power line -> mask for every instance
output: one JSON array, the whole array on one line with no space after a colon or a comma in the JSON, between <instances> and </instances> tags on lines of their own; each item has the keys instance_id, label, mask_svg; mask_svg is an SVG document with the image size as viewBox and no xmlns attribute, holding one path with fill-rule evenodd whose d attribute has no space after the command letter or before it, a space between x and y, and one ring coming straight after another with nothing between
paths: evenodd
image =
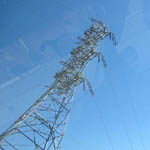
<instances>
[{"instance_id":1,"label":"power line","mask_svg":"<svg viewBox=\"0 0 150 150\"><path fill-rule=\"evenodd\" d=\"M130 98L131 96L129 103L130 101L130 105L134 116L136 126L139 134L139 138L140 138L143 149L147 150L146 149L144 142L143 136L141 130L140 125L138 121L137 113L133 102L133 100L132 102L133 98L129 89L129 87L127 88L128 94L129 96L130 94ZM128 82L126 78L123 79L126 80L126 84Z\"/></svg>"},{"instance_id":2,"label":"power line","mask_svg":"<svg viewBox=\"0 0 150 150\"><path fill-rule=\"evenodd\" d=\"M119 113L123 126L125 132L128 140L128 142L130 146L131 150L134 150L132 141L129 135L129 133L124 120L121 110L118 100L118 97L114 89L112 84L111 79L109 76L108 70L107 72L106 70L106 75L109 82L110 87L111 87L113 94L115 98L115 102L116 102Z\"/></svg>"},{"instance_id":3,"label":"power line","mask_svg":"<svg viewBox=\"0 0 150 150\"><path fill-rule=\"evenodd\" d=\"M135 121L137 128L137 129L139 132L138 131L140 138L141 142L144 149L146 150L146 148L144 142L143 136L141 130L138 120L136 111L134 105L132 101L130 101L132 110L134 115Z\"/></svg>"},{"instance_id":4,"label":"power line","mask_svg":"<svg viewBox=\"0 0 150 150\"><path fill-rule=\"evenodd\" d=\"M143 149L146 149L144 142L144 141L140 127L138 120L136 111L134 105L132 101L132 98L131 98L130 103L131 107L134 117L137 128L141 142ZM133 145L129 135L128 132L127 128L125 124L125 122L122 116L121 109L119 110L120 112L120 117L122 118L122 122L124 127L124 129L128 138L128 140L130 144L130 145L132 148L133 150ZM110 83L111 81L111 86L113 93L115 96L116 97L117 97L114 89L113 88L111 80L110 82L110 78L108 75L109 79ZM94 84L95 84L96 75L97 73L98 66L97 64L95 73ZM129 88L127 88L129 95L131 96L131 94ZM117 100L116 100L118 105L119 107L119 104Z\"/></svg>"},{"instance_id":5,"label":"power line","mask_svg":"<svg viewBox=\"0 0 150 150\"><path fill-rule=\"evenodd\" d=\"M95 99L94 101L96 103L94 103L97 111L100 119L101 119L102 122L104 127L105 133L110 144L112 150L116 150L114 148L114 145L112 141L112 138L111 138L108 130L103 116L101 111L100 108L99 108L97 103Z\"/></svg>"},{"instance_id":6,"label":"power line","mask_svg":"<svg viewBox=\"0 0 150 150\"><path fill-rule=\"evenodd\" d=\"M109 132L106 125L103 115L99 107L98 106L97 102L98 101L94 100L95 104L94 102L95 106L95 107L99 116L99 117L101 120L102 121L106 136L110 144L112 150L116 150L114 148L114 143L113 145L112 138L110 136ZM93 83L94 88L95 87L96 77L97 72L98 68L98 61L96 65L94 80Z\"/></svg>"}]
</instances>

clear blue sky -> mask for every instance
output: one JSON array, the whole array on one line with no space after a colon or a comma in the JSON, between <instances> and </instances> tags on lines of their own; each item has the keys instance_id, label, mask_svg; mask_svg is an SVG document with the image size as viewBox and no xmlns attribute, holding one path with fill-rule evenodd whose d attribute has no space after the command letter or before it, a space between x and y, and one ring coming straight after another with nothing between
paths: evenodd
<instances>
[{"instance_id":1,"label":"clear blue sky","mask_svg":"<svg viewBox=\"0 0 150 150\"><path fill-rule=\"evenodd\" d=\"M0 0L0 78L0 133L3 131L25 111L46 89L44 86L52 83L54 74L60 70L61 66L57 61L64 60L70 56L69 53L75 46L76 36L82 35L84 31L91 25L90 18L93 17L102 20L115 35L119 45L115 48L109 39L105 39L98 48L104 53L108 66L105 70L102 64L98 64L96 59L90 63L84 75L90 80L96 96L91 96L87 88L85 92L77 90L64 140L63 150L150 150L150 91L150 22L150 0L96 0L67 0L63 1L59 0L21 0Z\"/></svg>"}]
</instances>

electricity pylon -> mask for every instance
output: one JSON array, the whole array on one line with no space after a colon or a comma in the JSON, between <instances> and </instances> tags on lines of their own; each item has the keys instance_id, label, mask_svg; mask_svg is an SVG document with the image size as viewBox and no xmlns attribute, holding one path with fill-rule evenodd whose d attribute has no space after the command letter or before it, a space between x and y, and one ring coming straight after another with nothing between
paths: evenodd
<instances>
[{"instance_id":1,"label":"electricity pylon","mask_svg":"<svg viewBox=\"0 0 150 150\"><path fill-rule=\"evenodd\" d=\"M85 89L85 84L86 82L92 95L94 95L93 91L88 80L83 76L83 72L87 66L90 61L96 57L98 57L98 61L102 60L104 67L106 67L106 63L104 57L102 53L97 51L96 48L101 40L108 36L111 38L115 46L116 44L115 38L113 33L108 31L106 27L103 22L92 18L93 24L89 29L84 32L84 37L78 37L79 41L77 43L77 47L71 51L71 56L68 60L59 62L64 66L60 71L55 74L55 80L44 94L30 107L26 111L5 131L0 135L0 150L60 150L62 147L62 142L64 137L64 133L67 122L70 112L74 94L75 94L75 90L78 85L83 84L83 89Z\"/></svg>"}]
</instances>

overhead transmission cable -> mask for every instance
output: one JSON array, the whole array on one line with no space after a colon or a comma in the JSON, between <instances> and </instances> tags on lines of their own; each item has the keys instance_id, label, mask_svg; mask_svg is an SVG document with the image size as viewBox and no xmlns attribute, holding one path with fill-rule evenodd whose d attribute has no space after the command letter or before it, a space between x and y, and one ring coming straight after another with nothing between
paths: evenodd
<instances>
[{"instance_id":1,"label":"overhead transmission cable","mask_svg":"<svg viewBox=\"0 0 150 150\"><path fill-rule=\"evenodd\" d=\"M116 150L114 148L114 143L113 145L112 139L106 125L104 117L101 110L98 105L97 101L95 98L94 103L95 107L99 116L99 119L102 121L106 136L110 144L112 150ZM100 62L97 62L94 76L93 85L95 88L96 76L98 68L99 63L98 65L98 63Z\"/></svg>"},{"instance_id":2,"label":"overhead transmission cable","mask_svg":"<svg viewBox=\"0 0 150 150\"><path fill-rule=\"evenodd\" d=\"M117 105L117 106L121 120L121 121L123 125L123 127L127 137L129 145L130 145L130 149L133 150L134 150L133 144L131 138L130 138L128 130L125 123L123 115L121 111L120 105L118 99L118 97L114 89L112 84L111 79L109 76L108 70L107 72L106 70L106 75L109 82L109 84L115 98L115 102Z\"/></svg>"},{"instance_id":3,"label":"overhead transmission cable","mask_svg":"<svg viewBox=\"0 0 150 150\"><path fill-rule=\"evenodd\" d=\"M146 150L145 144L141 130L138 120L137 114L133 103L132 101L132 97L130 101L129 101L131 105L131 107L134 117L137 128L141 142L143 149ZM129 93L129 88L127 88L129 94L131 97L130 91Z\"/></svg>"},{"instance_id":4,"label":"overhead transmission cable","mask_svg":"<svg viewBox=\"0 0 150 150\"><path fill-rule=\"evenodd\" d=\"M94 101L95 103L94 102L95 106L95 107L99 116L100 120L102 121L105 133L108 140L110 144L112 150L116 150L114 148L114 143L113 145L112 139L106 125L105 120L101 111L98 105L96 100Z\"/></svg>"},{"instance_id":5,"label":"overhead transmission cable","mask_svg":"<svg viewBox=\"0 0 150 150\"><path fill-rule=\"evenodd\" d=\"M143 137L143 135L141 131L140 125L138 119L137 113L133 102L133 98L129 87L127 87L126 90L128 91L128 95L131 97L129 101L131 107L134 117L136 126L139 134L139 138L140 138L143 149L144 150L146 150L145 143ZM124 78L126 84L128 82L126 78ZM123 74L124 76L127 74Z\"/></svg>"}]
</instances>

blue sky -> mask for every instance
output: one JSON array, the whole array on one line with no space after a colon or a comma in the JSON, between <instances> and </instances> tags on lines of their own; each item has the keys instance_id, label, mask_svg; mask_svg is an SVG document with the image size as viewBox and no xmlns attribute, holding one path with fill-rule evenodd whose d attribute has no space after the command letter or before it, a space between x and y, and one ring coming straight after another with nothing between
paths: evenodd
<instances>
[{"instance_id":1,"label":"blue sky","mask_svg":"<svg viewBox=\"0 0 150 150\"><path fill-rule=\"evenodd\" d=\"M150 35L150 12L149 8L150 4L149 0L126 0L122 1L116 0L107 1L101 0L79 0L75 1L71 0L59 1L23 0L22 1L14 0L0 0L0 16L1 20L0 29L1 34L0 41L0 72L1 76L0 83L0 133L3 131L25 111L46 89L44 86L52 83L54 74L62 68L58 61L67 59L70 55L70 52L75 46L76 37L82 35L84 31L91 25L90 18L93 17L102 20L108 27L111 31L115 33L118 43L117 48L113 46L112 41L105 39L97 49L102 51L109 66L105 69L102 64L98 64L96 59L90 63L84 74L90 81L94 90L95 96L91 96L88 89L84 92L78 89L74 100L70 117L64 139L63 150L116 150L150 150L150 145L149 141L150 137L150 100L150 95L149 91L150 85L150 49L149 43Z\"/></svg>"}]
</instances>

